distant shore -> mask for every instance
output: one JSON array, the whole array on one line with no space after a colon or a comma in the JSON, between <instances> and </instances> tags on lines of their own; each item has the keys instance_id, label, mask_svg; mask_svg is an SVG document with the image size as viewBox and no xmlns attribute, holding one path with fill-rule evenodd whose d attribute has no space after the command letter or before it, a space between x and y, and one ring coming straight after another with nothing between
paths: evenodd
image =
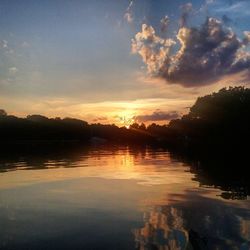
<instances>
[{"instance_id":1,"label":"distant shore","mask_svg":"<svg viewBox=\"0 0 250 250\"><path fill-rule=\"evenodd\" d=\"M218 92L203 97L199 97L195 103L190 109L189 113L178 119L171 120L168 125L158 125L154 123L148 126L136 123L131 124L129 128L113 125L93 124L89 124L85 121L72 118L50 118L40 115L30 115L25 118L20 118L9 115L4 110L0 110L0 136L1 140L0 145L3 148L7 146L31 146L75 144L98 145L155 145L181 151L194 153L194 152L210 154L209 152L217 153L222 152L230 153L235 152L244 152L248 149L245 145L249 144L250 138L250 89L242 87L232 87L222 89Z\"/></svg>"}]
</instances>

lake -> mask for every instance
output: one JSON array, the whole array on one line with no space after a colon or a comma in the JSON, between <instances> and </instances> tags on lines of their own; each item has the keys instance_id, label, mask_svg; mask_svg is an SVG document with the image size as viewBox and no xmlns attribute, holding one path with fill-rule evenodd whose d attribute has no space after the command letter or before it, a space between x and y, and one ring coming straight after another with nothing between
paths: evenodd
<instances>
[{"instance_id":1,"label":"lake","mask_svg":"<svg viewBox=\"0 0 250 250\"><path fill-rule=\"evenodd\" d=\"M11 153L3 155L0 160L0 250L24 250L67 249L78 250L115 249L119 250L128 249L148 250L159 249L250 249L250 205L248 189L248 184L243 177L237 176L233 173L215 174L215 170L221 169L221 163L215 164L211 171L204 170L206 166L203 162L186 159L161 148L101 147L80 147L70 150L44 150L40 152Z\"/></svg>"}]
</instances>

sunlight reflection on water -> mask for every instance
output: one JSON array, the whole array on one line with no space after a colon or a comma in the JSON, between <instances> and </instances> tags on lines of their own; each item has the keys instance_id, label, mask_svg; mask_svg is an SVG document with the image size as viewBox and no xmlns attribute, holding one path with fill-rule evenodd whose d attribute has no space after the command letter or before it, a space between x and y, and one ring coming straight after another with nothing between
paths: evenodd
<instances>
[{"instance_id":1,"label":"sunlight reflection on water","mask_svg":"<svg viewBox=\"0 0 250 250\"><path fill-rule=\"evenodd\" d=\"M77 151L55 152L49 152L41 154L22 155L16 155L12 157L2 157L0 163L0 249L193 249L196 245L203 249L249 249L250 231L250 204L248 200L230 199L224 199L222 194L225 190L212 183L208 185L205 178L199 172L191 171L191 165L173 157L169 152L162 149L140 148L84 148ZM231 197L241 198L241 191Z\"/></svg>"}]
</instances>

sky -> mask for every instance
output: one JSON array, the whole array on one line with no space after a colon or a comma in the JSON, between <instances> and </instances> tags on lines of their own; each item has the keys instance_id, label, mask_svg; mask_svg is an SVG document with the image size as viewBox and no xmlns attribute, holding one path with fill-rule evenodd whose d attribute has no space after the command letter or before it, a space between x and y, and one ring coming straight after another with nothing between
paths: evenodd
<instances>
[{"instance_id":1,"label":"sky","mask_svg":"<svg viewBox=\"0 0 250 250\"><path fill-rule=\"evenodd\" d=\"M250 77L249 71L250 67L250 0L196 0L192 1L174 0L92 0L0 0L0 108L6 110L8 114L24 117L30 114L39 114L51 117L75 117L94 123L114 124L121 126L136 122L148 124L154 122L163 124L186 113L198 97L218 90L224 87L240 85L248 86Z\"/></svg>"}]
</instances>

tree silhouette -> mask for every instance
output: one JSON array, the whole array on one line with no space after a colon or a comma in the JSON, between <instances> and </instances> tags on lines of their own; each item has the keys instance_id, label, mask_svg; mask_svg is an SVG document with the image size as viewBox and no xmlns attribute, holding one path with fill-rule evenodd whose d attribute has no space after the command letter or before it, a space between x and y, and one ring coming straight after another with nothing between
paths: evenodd
<instances>
[{"instance_id":1,"label":"tree silhouette","mask_svg":"<svg viewBox=\"0 0 250 250\"><path fill-rule=\"evenodd\" d=\"M120 128L115 125L89 124L85 121L72 118L50 118L40 115L30 115L25 118L20 118L8 115L2 108L0 111L0 133L1 141L9 141L26 140L24 141L45 140L51 141L58 140L77 140L83 142L90 142L92 137L105 139L96 141L106 141L110 143L120 143L125 144L129 143L138 144L157 143L165 146L183 148L193 150L201 150L205 151L230 149L235 151L245 149L250 140L250 89L242 87L230 87L224 88L215 93L198 98L195 103L190 109L189 113L178 119L170 121L169 125L158 125L154 123L146 127L145 124L134 123L128 129L124 127Z\"/></svg>"},{"instance_id":2,"label":"tree silhouette","mask_svg":"<svg viewBox=\"0 0 250 250\"><path fill-rule=\"evenodd\" d=\"M0 110L0 116L7 116L7 112L5 110L1 109Z\"/></svg>"},{"instance_id":3,"label":"tree silhouette","mask_svg":"<svg viewBox=\"0 0 250 250\"><path fill-rule=\"evenodd\" d=\"M230 87L228 88L224 88L217 92L203 97L199 97L195 103L190 109L189 113L181 118L170 122L169 127L178 144L187 145L190 147L196 146L197 147L214 147L218 148L221 147L226 148L231 147L235 149L238 147L243 148L244 143L248 143L250 136L250 89L242 87Z\"/></svg>"}]
</instances>

